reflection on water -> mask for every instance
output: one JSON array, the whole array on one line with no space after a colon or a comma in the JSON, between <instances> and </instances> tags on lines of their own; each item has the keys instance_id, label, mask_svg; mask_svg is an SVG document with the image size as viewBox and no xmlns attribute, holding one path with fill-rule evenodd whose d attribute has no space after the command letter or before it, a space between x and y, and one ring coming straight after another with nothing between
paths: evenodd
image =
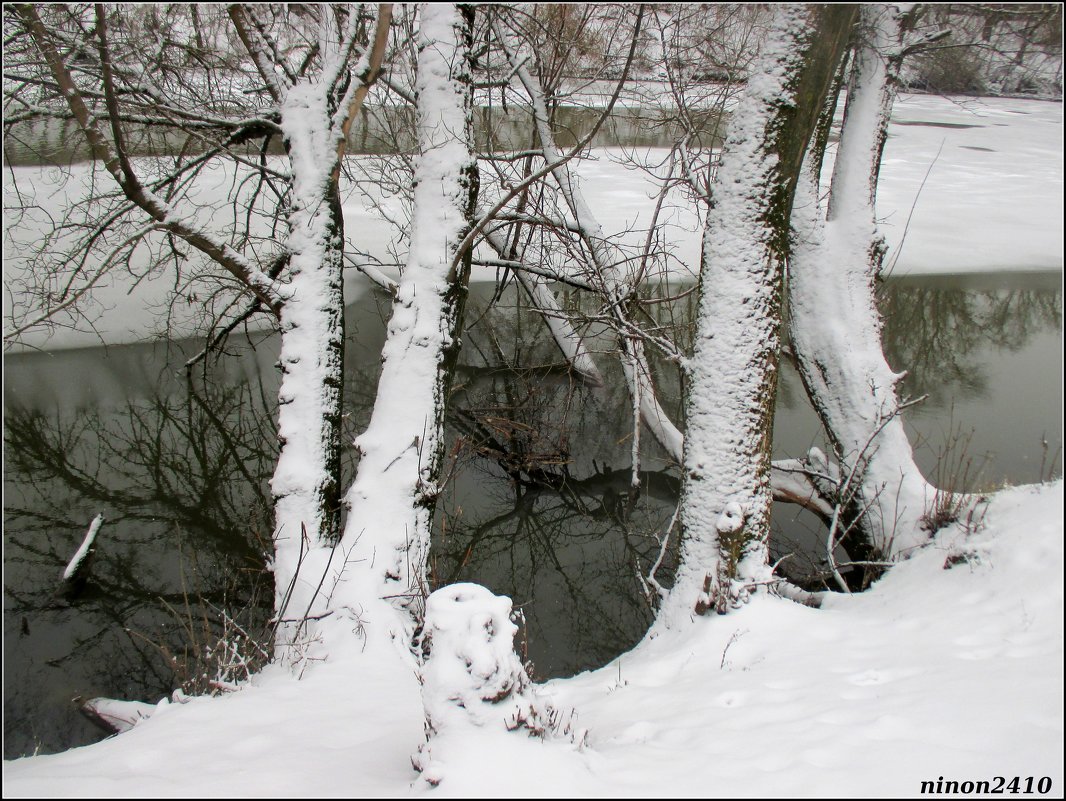
<instances>
[{"instance_id":1,"label":"reflection on water","mask_svg":"<svg viewBox=\"0 0 1066 801\"><path fill-rule=\"evenodd\" d=\"M652 616L637 576L645 574L660 552L657 536L672 516L680 485L674 471L641 470L639 490L632 490L630 402L616 364L608 364L606 388L592 388L574 383L566 372L549 364L558 357L540 322L524 311L506 307L506 301L481 317L481 325L466 334L464 358L449 416L449 441L455 442L449 465L453 476L442 499L434 532L431 577L435 585L473 580L510 597L524 612L523 646L539 678L569 674L602 664L634 644L646 630ZM539 364L546 367L513 369L514 364Z\"/></svg>"},{"instance_id":2,"label":"reflection on water","mask_svg":"<svg viewBox=\"0 0 1066 801\"><path fill-rule=\"evenodd\" d=\"M11 166L60 165L89 161L94 154L75 120L48 118L16 123L5 130L4 158ZM363 106L349 136L348 154L388 155L416 151L414 110L406 106L367 107ZM591 147L670 147L686 133L675 120L663 119L656 111L635 107L618 107L592 140ZM529 113L518 107L479 107L475 116L475 134L479 152L517 151L531 147ZM130 152L136 156L197 155L206 151L209 144L199 136L191 136L180 129L161 126L146 126L130 123L125 128ZM563 148L573 147L592 129L601 114L601 109L563 105L555 110L556 142ZM696 112L695 124L707 132L695 140L695 144L708 147L720 145L721 139L717 135L719 115L712 112ZM266 149L269 155L283 155L285 151L279 137L275 137Z\"/></svg>"},{"instance_id":3,"label":"reflection on water","mask_svg":"<svg viewBox=\"0 0 1066 801\"><path fill-rule=\"evenodd\" d=\"M189 380L175 372L199 342L5 356L5 757L88 743L99 735L71 709L71 696L100 694L154 701L181 681L167 655L181 653L190 637L179 622L221 609L243 610L248 626L264 626L273 594L262 586L269 527L267 482L275 455L276 340L268 337L204 367ZM430 568L433 584L470 579L511 597L527 616L522 645L540 677L564 675L602 664L638 641L651 619L643 577L659 555L659 538L674 511L680 481L649 436L641 436L640 489L632 490L630 405L616 363L602 357L608 386L592 389L571 380L541 323L509 293L488 309L489 290L475 290L448 422L448 481L435 524ZM891 364L910 368L907 390L931 395L910 419L921 467L932 476L937 446L953 424L977 429L970 447L994 455L982 481L1035 481L1042 472L1040 441L1046 436L1052 452L1061 445L1061 292L1058 276L1004 276L890 281L885 285L886 337ZM379 364L384 304L368 295L348 309L346 442L367 423ZM777 456L800 454L823 439L794 372L785 367L775 425ZM77 598L57 594L58 577L97 512L106 516L91 581ZM825 536L791 508L777 509L774 555L810 547ZM654 306L660 324L688 325L692 296L676 307ZM666 402L676 404L680 386L676 369L658 365ZM794 570L817 571L815 554ZM666 555L661 578L668 582L673 550ZM348 451L344 470L350 477L355 453Z\"/></svg>"},{"instance_id":4,"label":"reflection on water","mask_svg":"<svg viewBox=\"0 0 1066 801\"><path fill-rule=\"evenodd\" d=\"M988 390L988 382L997 379L984 367L985 353L990 349L1009 352L1021 350L1038 331L1060 331L1062 327L1062 306L1057 273L1015 277L1006 287L993 277L963 276L894 280L884 288L882 303L883 314L889 322L884 331L886 349L893 367L907 369L906 389L913 396L928 394L935 405L955 396L984 396Z\"/></svg>"},{"instance_id":5,"label":"reflection on water","mask_svg":"<svg viewBox=\"0 0 1066 801\"><path fill-rule=\"evenodd\" d=\"M8 393L5 414L5 698L5 756L60 749L94 740L98 732L72 712L71 699L75 694L157 699L183 680L190 625L206 635L221 608L230 611L246 630L262 628L274 597L262 575L265 547L269 542L269 505L264 483L275 460L274 434L255 387L245 385L134 400L114 408L77 408L67 413L21 406ZM59 578L94 514L105 515L90 579L81 593L61 593Z\"/></svg>"}]
</instances>

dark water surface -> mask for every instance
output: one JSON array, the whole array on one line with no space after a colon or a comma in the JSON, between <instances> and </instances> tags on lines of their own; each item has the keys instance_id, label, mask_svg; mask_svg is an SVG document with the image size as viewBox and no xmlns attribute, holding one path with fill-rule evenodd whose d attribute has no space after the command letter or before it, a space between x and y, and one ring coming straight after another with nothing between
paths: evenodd
<instances>
[{"instance_id":1,"label":"dark water surface","mask_svg":"<svg viewBox=\"0 0 1066 801\"><path fill-rule=\"evenodd\" d=\"M269 552L269 479L275 456L276 338L263 335L186 377L181 364L203 344L195 340L4 356L4 757L85 745L101 735L73 709L72 697L98 695L155 701L180 685L203 688L218 676L188 667L218 635L222 612L255 637L271 613L272 591L262 565ZM659 552L658 537L675 509L680 478L645 431L642 436L641 488L630 493L631 407L616 363L602 356L609 385L598 390L571 381L540 321L509 293L488 309L489 289L474 289L447 432L449 482L436 519L430 569L434 584L475 580L521 605L527 620L521 643L541 679L601 665L639 641L652 617L640 581ZM893 368L907 368L906 392L930 397L907 416L921 468L941 483L966 479L957 489L987 488L1061 475L1062 365L1062 274L1004 274L890 280L885 288L885 339ZM346 398L349 442L369 420L384 333L385 301L368 294L349 307ZM774 433L776 456L798 456L823 440L794 370L784 366ZM822 531L792 506L775 511L775 556L798 549L794 571L817 573ZM96 513L105 515L91 577L78 594L62 593L59 577ZM660 364L658 378L667 406L676 414L680 383L675 369ZM668 310L683 322L691 311L691 297ZM345 470L351 476L355 453L347 452Z\"/></svg>"},{"instance_id":2,"label":"dark water surface","mask_svg":"<svg viewBox=\"0 0 1066 801\"><path fill-rule=\"evenodd\" d=\"M50 118L17 123L5 132L3 157L10 166L62 165L90 161L93 157L93 151L74 120ZM414 111L408 107L363 107L349 137L348 154L388 155L416 150ZM670 147L686 134L679 124L649 108L617 106L590 143L592 147ZM529 113L521 108L492 106L475 109L475 136L478 152L520 151L531 147ZM169 156L181 152L195 156L207 148L200 139L176 128L148 127L130 124L125 127L130 150L134 156ZM554 116L557 144L563 148L572 147L584 138L599 120L603 109L581 106L559 106ZM722 116L714 111L697 112L697 124L701 132L693 144L709 147L718 146L723 139L717 125ZM268 154L281 155L285 149L277 136L267 149Z\"/></svg>"}]
</instances>

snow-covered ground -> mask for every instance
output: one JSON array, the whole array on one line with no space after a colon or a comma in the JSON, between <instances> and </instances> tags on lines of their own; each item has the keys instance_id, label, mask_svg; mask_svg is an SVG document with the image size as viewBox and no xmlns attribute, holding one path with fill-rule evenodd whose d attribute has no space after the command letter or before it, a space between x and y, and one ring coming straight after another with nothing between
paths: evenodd
<instances>
[{"instance_id":1,"label":"snow-covered ground","mask_svg":"<svg viewBox=\"0 0 1066 801\"><path fill-rule=\"evenodd\" d=\"M888 260L895 274L938 274L983 271L1062 270L1063 166L1062 103L1019 99L963 98L905 95L896 102L881 174L877 207L890 248ZM161 327L160 307L173 285L167 276L144 281L131 293L127 282L107 279L93 291L102 313L96 323L98 334L58 329L48 340L41 333L24 338L27 345L52 349L122 343L150 337ZM595 150L592 158L572 165L583 178L583 191L607 234L632 230L623 240L640 247L646 235L638 229L650 219L657 187L648 177L621 164L621 148ZM344 204L345 226L359 248L392 262L386 250L395 232L357 196ZM676 257L672 267L681 279L698 269L701 228L692 207L673 210L664 234ZM66 188L54 184L59 174L54 168L20 168L4 171L5 206L13 205L11 177L14 173L24 193L30 185L38 201L55 216L69 200ZM5 252L5 279L18 268L18 253ZM349 297L368 286L360 275L347 282ZM215 176L218 192L232 186L233 176L222 172ZM666 153L653 150L640 153L650 164L663 159ZM188 322L174 319L177 335L194 332ZM475 270L473 280L494 280L494 270ZM76 180L89 173L85 165L72 169ZM6 292L3 298L5 320L11 299ZM391 212L401 214L399 204L392 201Z\"/></svg>"},{"instance_id":2,"label":"snow-covered ground","mask_svg":"<svg viewBox=\"0 0 1066 801\"><path fill-rule=\"evenodd\" d=\"M412 671L395 670L396 660L362 659L318 665L300 682L272 668L244 689L223 698L168 705L124 734L86 748L4 763L4 796L399 796L423 794L490 797L537 796L606 797L917 796L924 782L1019 780L1022 791L1048 777L1051 797L1063 796L1063 484L1059 483L1006 490L994 496L976 533L952 529L862 595L834 595L819 611L764 595L730 616L699 618L691 627L644 643L602 669L541 687L557 707L576 709L578 724L588 730L587 745L579 749L565 740L544 742L497 726L477 728L462 752L449 751L437 789L423 784L409 762L424 739L420 689Z\"/></svg>"}]
</instances>

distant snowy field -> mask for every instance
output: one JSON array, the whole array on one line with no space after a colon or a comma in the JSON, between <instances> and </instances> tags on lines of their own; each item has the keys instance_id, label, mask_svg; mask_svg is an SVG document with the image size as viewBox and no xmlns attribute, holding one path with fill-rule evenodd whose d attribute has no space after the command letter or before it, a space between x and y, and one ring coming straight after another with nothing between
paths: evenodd
<instances>
[{"instance_id":1,"label":"distant snowy field","mask_svg":"<svg viewBox=\"0 0 1066 801\"><path fill-rule=\"evenodd\" d=\"M1062 103L990 98L949 100L930 96L902 96L895 105L878 189L877 208L891 250L889 256L899 274L1062 269L1063 237L1063 120ZM906 221L914 207L909 229Z\"/></svg>"},{"instance_id":2,"label":"distant snowy field","mask_svg":"<svg viewBox=\"0 0 1066 801\"><path fill-rule=\"evenodd\" d=\"M530 739L520 732L485 731L442 766L444 781L433 791L420 783L409 762L424 737L418 684L410 671L396 670L394 660L356 659L354 665L321 664L300 683L271 668L250 686L225 698L165 706L127 733L86 748L4 763L4 796L234 796L665 797L756 797L919 796L923 781L1004 781L1051 780L1049 797L1061 797L1063 788L1063 484L999 492L976 535L950 530L863 595L835 596L819 611L776 598L759 597L733 615L700 619L689 629L645 643L600 670L549 683L544 689L560 706L572 706L589 733L587 748ZM947 556L965 552L969 557L945 571Z\"/></svg>"},{"instance_id":3,"label":"distant snowy field","mask_svg":"<svg viewBox=\"0 0 1066 801\"><path fill-rule=\"evenodd\" d=\"M904 95L896 103L880 181L877 208L890 248L888 262L897 274L936 274L1012 270L1062 271L1063 190L1062 103L1018 99L956 98ZM636 247L645 241L639 228L650 220L657 188L647 177L620 164L622 149L594 150L594 158L576 164L586 195L607 233L638 229L624 238ZM97 320L98 335L59 330L49 340L42 336L27 338L30 345L52 349L134 341L159 333L159 305L172 285L166 277L144 282L131 293L120 280L93 291L102 316ZM675 257L671 268L677 278L691 278L698 269L701 227L693 210L679 207L666 216L665 238ZM359 247L387 260L395 233L360 196L352 196L344 205L346 230ZM58 173L52 168L14 168L20 184L32 183L39 203L57 212L70 199L53 184ZM4 173L5 206L14 204L10 170ZM346 284L349 294L365 290L367 281L355 276ZM5 277L18 269L17 253L6 252ZM643 150L637 155L651 163L663 159L665 151ZM194 333L188 321L175 320L177 335ZM474 280L494 280L493 270L475 270ZM233 176L219 175L218 188L229 186ZM5 319L12 299L4 293ZM401 214L399 203L391 202L391 212ZM75 173L88 173L84 165L75 168Z\"/></svg>"}]
</instances>

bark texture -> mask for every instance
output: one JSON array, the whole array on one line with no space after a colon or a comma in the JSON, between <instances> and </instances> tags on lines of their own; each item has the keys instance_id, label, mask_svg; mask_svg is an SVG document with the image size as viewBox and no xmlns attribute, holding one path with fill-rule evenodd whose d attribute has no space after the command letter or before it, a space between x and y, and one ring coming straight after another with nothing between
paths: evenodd
<instances>
[{"instance_id":1,"label":"bark texture","mask_svg":"<svg viewBox=\"0 0 1066 801\"><path fill-rule=\"evenodd\" d=\"M743 601L755 585L769 580L767 541L771 501L770 446L779 353L784 261L788 254L791 205L800 167L856 13L854 6L781 7L733 117L713 190L713 203L704 234L696 339L685 400L688 431L685 438L681 560L675 584L659 613L658 624L671 626L712 609L720 613Z\"/></svg>"},{"instance_id":2,"label":"bark texture","mask_svg":"<svg viewBox=\"0 0 1066 801\"><path fill-rule=\"evenodd\" d=\"M370 425L356 441L361 456L356 479L345 497L350 510L342 539L330 570L339 576L329 607L341 618L367 614L379 633L409 633L426 592L425 566L443 458L442 435L446 398L460 344L459 336L470 266L470 254L456 251L471 227L478 187L478 171L473 150L471 44L474 12L469 6L427 4L420 7L417 37L417 103L419 156L415 171L413 227L409 255L397 288L383 352L383 365ZM412 615L396 615L396 609L411 611Z\"/></svg>"}]
</instances>

